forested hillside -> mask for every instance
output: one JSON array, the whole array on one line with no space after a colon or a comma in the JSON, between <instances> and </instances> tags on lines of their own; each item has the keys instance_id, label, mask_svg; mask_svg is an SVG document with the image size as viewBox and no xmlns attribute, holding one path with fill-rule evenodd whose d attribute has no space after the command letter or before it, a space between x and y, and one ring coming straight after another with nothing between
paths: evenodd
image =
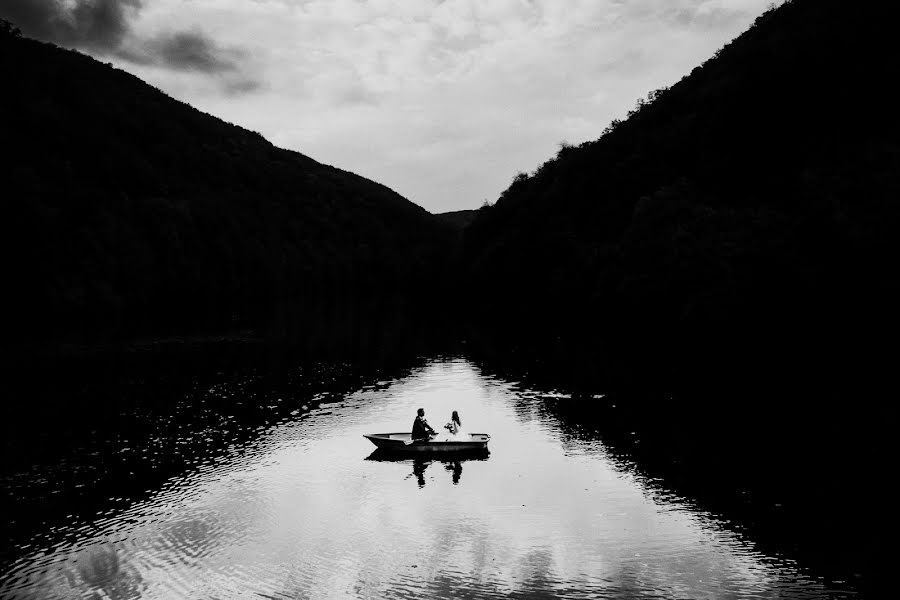
<instances>
[{"instance_id":1,"label":"forested hillside","mask_svg":"<svg viewBox=\"0 0 900 600\"><path fill-rule=\"evenodd\" d=\"M448 225L382 185L268 143L261 135L221 121L175 100L126 73L81 54L24 38L8 25L0 36L0 76L4 83L0 106L3 122L3 187L4 289L12 307L8 340L93 335L129 335L241 326L267 327L286 318L302 318L346 305L384 302L394 307L411 307L432 297L455 233Z\"/></svg>"},{"instance_id":2,"label":"forested hillside","mask_svg":"<svg viewBox=\"0 0 900 600\"><path fill-rule=\"evenodd\" d=\"M755 359L804 360L811 355L864 355L895 324L900 278L896 262L900 252L900 133L896 103L888 90L900 53L894 39L891 3L850 4L833 0L794 0L764 14L743 34L669 89L653 91L622 121L614 121L598 140L562 150L534 173L518 175L494 206L484 207L466 231L463 269L469 288L479 292L481 317L529 328L546 327L644 357L667 361Z\"/></svg>"},{"instance_id":3,"label":"forested hillside","mask_svg":"<svg viewBox=\"0 0 900 600\"><path fill-rule=\"evenodd\" d=\"M477 214L477 210L460 210L458 211L454 211L442 213L437 213L436 216L442 219L446 222L454 226L455 229L461 230L468 226Z\"/></svg>"}]
</instances>

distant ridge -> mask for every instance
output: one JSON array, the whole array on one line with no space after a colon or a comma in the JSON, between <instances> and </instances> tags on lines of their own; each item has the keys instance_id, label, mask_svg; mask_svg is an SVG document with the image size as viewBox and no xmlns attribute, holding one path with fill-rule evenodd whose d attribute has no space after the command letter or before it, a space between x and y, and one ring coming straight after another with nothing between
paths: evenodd
<instances>
[{"instance_id":1,"label":"distant ridge","mask_svg":"<svg viewBox=\"0 0 900 600\"><path fill-rule=\"evenodd\" d=\"M855 4L830 0L795 0L765 13L743 34L671 88L654 92L621 122L614 122L599 140L563 149L533 174L519 176L492 207L483 209L465 232L463 271L469 286L480 293L479 313L483 318L565 331L643 357L674 363L694 360L739 361L738 355L756 360L808 360L806 353L846 353L880 329L896 325L900 278L896 263L900 250L900 133L896 103L888 91L888 75L900 63L894 30L896 11L892 3Z\"/></svg>"},{"instance_id":2,"label":"distant ridge","mask_svg":"<svg viewBox=\"0 0 900 600\"><path fill-rule=\"evenodd\" d=\"M460 210L458 211L454 211L442 213L437 213L436 216L448 223L459 229L463 229L469 225L475 217L477 213L477 210Z\"/></svg>"},{"instance_id":3,"label":"distant ridge","mask_svg":"<svg viewBox=\"0 0 900 600\"><path fill-rule=\"evenodd\" d=\"M78 53L17 36L7 27L0 38L0 76L6 84L0 102L4 123L4 237L11 250L6 256L5 287L15 306L13 327L22 338L162 332L239 326L267 326L294 313L298 318L352 304L383 305L403 310L430 296L454 233L446 224L385 186L271 144L258 134L222 121L171 98L133 76Z\"/></svg>"}]
</instances>

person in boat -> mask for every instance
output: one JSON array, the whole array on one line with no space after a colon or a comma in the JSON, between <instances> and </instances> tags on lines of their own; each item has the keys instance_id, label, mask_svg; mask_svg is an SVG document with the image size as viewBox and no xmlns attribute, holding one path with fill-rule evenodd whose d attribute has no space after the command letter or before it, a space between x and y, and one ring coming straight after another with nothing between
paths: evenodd
<instances>
[{"instance_id":1,"label":"person in boat","mask_svg":"<svg viewBox=\"0 0 900 600\"><path fill-rule=\"evenodd\" d=\"M461 429L461 421L457 410L452 411L451 419L444 427L449 431L452 436L458 435Z\"/></svg>"},{"instance_id":2,"label":"person in boat","mask_svg":"<svg viewBox=\"0 0 900 600\"><path fill-rule=\"evenodd\" d=\"M412 429L412 440L429 440L431 436L436 434L435 430L428 424L425 418L425 412L423 408L419 408L417 411L417 416L414 421Z\"/></svg>"}]
</instances>

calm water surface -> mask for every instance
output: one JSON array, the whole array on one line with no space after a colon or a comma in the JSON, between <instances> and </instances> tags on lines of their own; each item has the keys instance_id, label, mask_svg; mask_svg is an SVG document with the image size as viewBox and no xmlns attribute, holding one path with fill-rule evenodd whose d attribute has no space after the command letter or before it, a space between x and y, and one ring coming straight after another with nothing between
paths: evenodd
<instances>
[{"instance_id":1,"label":"calm water surface","mask_svg":"<svg viewBox=\"0 0 900 600\"><path fill-rule=\"evenodd\" d=\"M399 380L369 386L267 426L250 441L229 444L217 458L170 480L127 508L106 510L91 520L55 528L52 547L30 549L1 576L1 598L339 598L507 597L814 598L836 595L790 562L759 554L748 540L610 455L599 440L566 435L544 409L546 394L481 374L469 361L458 360L437 360ZM418 407L424 407L433 426L443 423L458 409L466 431L491 433L490 456L480 460L378 460L363 433L408 430ZM222 396L240 394L240 390L221 389Z\"/></svg>"}]
</instances>

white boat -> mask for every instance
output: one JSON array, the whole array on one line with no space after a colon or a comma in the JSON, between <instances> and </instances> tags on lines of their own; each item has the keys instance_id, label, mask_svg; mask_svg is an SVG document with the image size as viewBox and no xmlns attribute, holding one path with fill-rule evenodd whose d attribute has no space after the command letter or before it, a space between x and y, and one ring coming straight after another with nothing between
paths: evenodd
<instances>
[{"instance_id":1,"label":"white boat","mask_svg":"<svg viewBox=\"0 0 900 600\"><path fill-rule=\"evenodd\" d=\"M486 450L491 435L484 433L460 434L456 436L448 436L440 434L428 440L412 440L411 433L376 433L363 435L381 450L392 452L415 453L421 452L440 453L466 452Z\"/></svg>"}]
</instances>

